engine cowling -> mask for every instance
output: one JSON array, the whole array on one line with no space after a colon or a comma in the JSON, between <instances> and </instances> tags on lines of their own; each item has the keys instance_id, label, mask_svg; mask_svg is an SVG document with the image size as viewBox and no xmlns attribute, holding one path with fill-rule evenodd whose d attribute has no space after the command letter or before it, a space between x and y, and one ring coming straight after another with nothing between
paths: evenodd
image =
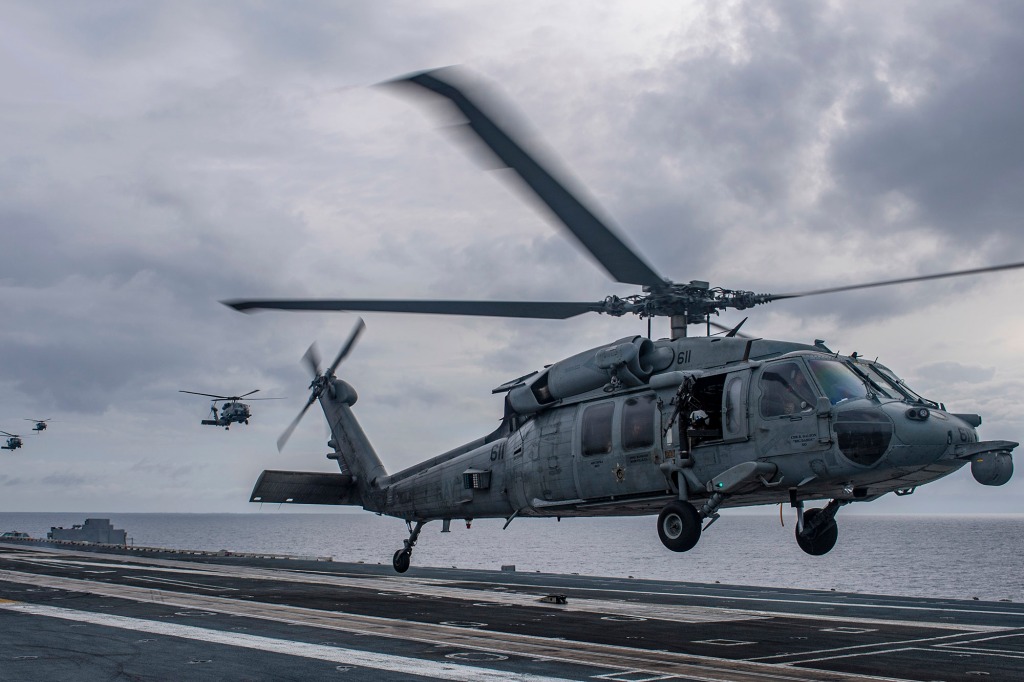
<instances>
[{"instance_id":1,"label":"engine cowling","mask_svg":"<svg viewBox=\"0 0 1024 682\"><path fill-rule=\"evenodd\" d=\"M1012 455L1008 452L994 452L979 455L971 460L971 468L972 474L976 481L986 486L1000 486L1006 483L1011 479L1013 472L1013 466Z\"/></svg>"},{"instance_id":2,"label":"engine cowling","mask_svg":"<svg viewBox=\"0 0 1024 682\"><path fill-rule=\"evenodd\" d=\"M531 414L557 400L576 396L605 387L620 385L631 387L640 386L646 383L653 372L667 365L651 340L641 336L624 338L604 346L588 350L556 363L523 385L517 386L509 392L509 405L519 414ZM671 356L671 351L665 351Z\"/></svg>"}]
</instances>

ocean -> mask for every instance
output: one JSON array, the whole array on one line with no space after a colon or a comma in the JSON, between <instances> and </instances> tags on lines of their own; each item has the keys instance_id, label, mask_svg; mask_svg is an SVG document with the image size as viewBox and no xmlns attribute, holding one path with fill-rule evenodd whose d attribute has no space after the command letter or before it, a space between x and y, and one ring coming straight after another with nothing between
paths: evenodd
<instances>
[{"instance_id":1,"label":"ocean","mask_svg":"<svg viewBox=\"0 0 1024 682\"><path fill-rule=\"evenodd\" d=\"M476 520L468 530L463 522L451 522L451 533L441 534L439 521L426 524L413 555L413 565L497 570L503 565L514 565L517 571L579 574L911 596L1024 601L1024 571L1020 569L1024 548L1024 515L904 516L839 515L839 540L833 552L818 558L805 555L795 543L792 513L785 514L783 527L778 516L729 513L709 528L695 549L680 555L664 549L657 536L655 517L576 519L516 519L503 531L504 520ZM189 549L279 553L332 558L337 561L390 565L393 552L401 547L406 531L402 521L366 513L281 513L268 511L242 514L134 513L0 513L0 531L17 530L42 538L52 526L69 526L88 517L110 518L116 528L124 528L134 545Z\"/></svg>"}]
</instances>

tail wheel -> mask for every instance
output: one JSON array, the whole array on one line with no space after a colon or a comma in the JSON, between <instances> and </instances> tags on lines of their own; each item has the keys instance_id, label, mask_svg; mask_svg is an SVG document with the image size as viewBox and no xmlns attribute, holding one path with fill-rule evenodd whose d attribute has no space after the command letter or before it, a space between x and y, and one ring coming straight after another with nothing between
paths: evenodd
<instances>
[{"instance_id":1,"label":"tail wheel","mask_svg":"<svg viewBox=\"0 0 1024 682\"><path fill-rule=\"evenodd\" d=\"M668 504L661 512L658 519L658 530L661 541L670 551L683 552L692 549L700 539L701 531L701 522L698 512L691 504L677 500Z\"/></svg>"},{"instance_id":2,"label":"tail wheel","mask_svg":"<svg viewBox=\"0 0 1024 682\"><path fill-rule=\"evenodd\" d=\"M796 533L796 540L800 548L809 555L818 556L826 554L835 546L838 536L838 526L833 518L825 525L817 528L813 535L806 535L799 532ZM820 509L808 509L804 514L804 526L813 525L812 521L823 511Z\"/></svg>"}]
</instances>

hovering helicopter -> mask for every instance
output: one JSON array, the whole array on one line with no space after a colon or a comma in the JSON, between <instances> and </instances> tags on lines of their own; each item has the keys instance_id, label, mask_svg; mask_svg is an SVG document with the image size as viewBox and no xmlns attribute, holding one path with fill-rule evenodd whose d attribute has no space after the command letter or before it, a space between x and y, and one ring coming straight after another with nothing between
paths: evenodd
<instances>
[{"instance_id":1,"label":"hovering helicopter","mask_svg":"<svg viewBox=\"0 0 1024 682\"><path fill-rule=\"evenodd\" d=\"M32 430L38 433L42 432L48 428L47 422L52 420L52 418L42 419L33 419L25 418L26 421L35 422Z\"/></svg>"},{"instance_id":2,"label":"hovering helicopter","mask_svg":"<svg viewBox=\"0 0 1024 682\"><path fill-rule=\"evenodd\" d=\"M628 336L585 351L498 386L493 392L505 394L503 420L494 432L390 476L351 411L358 394L334 373L364 328L361 320L326 372L312 348L304 358L314 374L308 401L277 442L280 450L310 406L319 400L332 432L331 446L341 474L264 470L249 501L352 505L405 520L410 534L392 558L395 571L405 572L424 523L438 519L447 533L452 519L505 518L506 526L518 517L565 517L658 514L656 528L663 545L674 552L690 551L725 508L786 503L796 510L796 543L811 556L828 553L838 540L837 511L846 504L870 502L890 493L903 496L970 463L974 479L985 486L1003 485L1012 477L1015 442L979 438L980 415L955 412L916 393L886 365L856 355L840 356L818 339L809 344L748 337L709 319L723 309L743 309L784 299L1024 267L1021 263L793 293L772 294L726 289L696 280L681 284L664 279L484 111L477 90L444 70L407 76L399 81L442 96L460 111L473 133L544 202L561 223L617 282L641 285L644 293L592 302L541 302L406 300L225 300L235 310L375 311L562 319L588 312L670 318L671 338ZM708 336L687 337L687 326L705 325ZM810 501L826 501L822 507L804 509ZM712 337L712 325L726 332Z\"/></svg>"},{"instance_id":3,"label":"hovering helicopter","mask_svg":"<svg viewBox=\"0 0 1024 682\"><path fill-rule=\"evenodd\" d=\"M248 424L251 416L251 410L248 404L240 402L242 398L249 396L260 390L256 389L240 396L223 396L180 390L178 392L212 398L210 409L212 418L202 420L200 424L205 425L223 426L227 431L232 423ZM248 400L278 400L283 398L251 398ZM218 411L217 402L223 402Z\"/></svg>"},{"instance_id":4,"label":"hovering helicopter","mask_svg":"<svg viewBox=\"0 0 1024 682\"><path fill-rule=\"evenodd\" d=\"M22 438L18 435L9 433L5 431L0 431L3 436L8 436L5 446L0 446L0 449L9 450L15 450L21 448L23 445Z\"/></svg>"}]
</instances>

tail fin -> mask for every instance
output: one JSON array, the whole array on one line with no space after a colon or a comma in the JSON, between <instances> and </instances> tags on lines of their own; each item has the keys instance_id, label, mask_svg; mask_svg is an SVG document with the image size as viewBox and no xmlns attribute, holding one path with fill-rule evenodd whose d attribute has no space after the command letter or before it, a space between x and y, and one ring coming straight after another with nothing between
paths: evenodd
<instances>
[{"instance_id":1,"label":"tail fin","mask_svg":"<svg viewBox=\"0 0 1024 682\"><path fill-rule=\"evenodd\" d=\"M335 371L354 346L365 325L360 318L330 367L321 371L319 354L314 343L307 351L304 360L314 375L310 387L312 393L299 413L278 439L278 449L281 450L311 405L319 400L332 432L331 446L336 453L328 456L338 461L342 474L304 474L300 472L265 472L253 492L252 501L269 501L265 499L255 500L258 492L272 495L276 501L301 503L292 492L305 499L324 499L329 501L305 501L311 504L360 504L370 511L382 511L385 503L387 472L352 412L351 407L357 401L357 394L351 386L335 377ZM322 486L322 491L314 491L311 487Z\"/></svg>"},{"instance_id":2,"label":"tail fin","mask_svg":"<svg viewBox=\"0 0 1024 682\"><path fill-rule=\"evenodd\" d=\"M385 468L354 415L350 407L358 400L355 390L344 381L333 379L328 390L320 394L319 400L332 432L331 446L337 454L328 456L338 460L342 473L350 475L366 510L379 511L382 505L388 476Z\"/></svg>"}]
</instances>

